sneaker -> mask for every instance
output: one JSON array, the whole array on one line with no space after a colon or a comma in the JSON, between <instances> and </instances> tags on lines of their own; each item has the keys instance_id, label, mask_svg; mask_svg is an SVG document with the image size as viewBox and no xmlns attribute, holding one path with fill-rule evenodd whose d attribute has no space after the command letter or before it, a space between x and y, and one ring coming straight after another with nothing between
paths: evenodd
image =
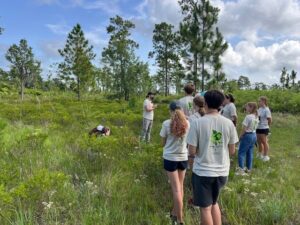
<instances>
[{"instance_id":1,"label":"sneaker","mask_svg":"<svg viewBox=\"0 0 300 225\"><path fill-rule=\"evenodd\" d=\"M256 156L256 158L261 159L263 159L263 156L259 151Z\"/></svg>"},{"instance_id":2,"label":"sneaker","mask_svg":"<svg viewBox=\"0 0 300 225\"><path fill-rule=\"evenodd\" d=\"M266 162L270 160L270 157L268 156L263 156L262 161Z\"/></svg>"},{"instance_id":3,"label":"sneaker","mask_svg":"<svg viewBox=\"0 0 300 225\"><path fill-rule=\"evenodd\" d=\"M239 167L238 169L237 167L237 172L236 170L235 175L240 176L246 176L247 174L246 175L245 170Z\"/></svg>"}]
</instances>

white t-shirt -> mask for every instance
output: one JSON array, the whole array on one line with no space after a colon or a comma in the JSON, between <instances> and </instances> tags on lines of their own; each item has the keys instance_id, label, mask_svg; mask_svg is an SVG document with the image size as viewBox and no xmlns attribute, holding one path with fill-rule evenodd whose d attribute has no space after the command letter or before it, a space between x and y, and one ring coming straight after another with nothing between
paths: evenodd
<instances>
[{"instance_id":1,"label":"white t-shirt","mask_svg":"<svg viewBox=\"0 0 300 225\"><path fill-rule=\"evenodd\" d=\"M190 123L192 123L194 119L195 120L196 120L202 117L199 113L200 112L197 112L195 113L191 115L190 115L188 119Z\"/></svg>"},{"instance_id":2,"label":"white t-shirt","mask_svg":"<svg viewBox=\"0 0 300 225\"><path fill-rule=\"evenodd\" d=\"M164 147L163 156L164 159L172 161L184 161L188 160L188 153L186 140L189 128L189 123L187 120L188 124L188 129L186 133L183 137L179 138L174 136L171 132L170 123L171 125L171 121L170 119L163 122L161 131L160 132L160 136L164 138L166 138L166 143Z\"/></svg>"},{"instance_id":3,"label":"white t-shirt","mask_svg":"<svg viewBox=\"0 0 300 225\"><path fill-rule=\"evenodd\" d=\"M259 121L257 129L269 129L268 120L268 118L271 118L271 112L269 108L270 107L261 107L258 109L258 113Z\"/></svg>"},{"instance_id":4,"label":"white t-shirt","mask_svg":"<svg viewBox=\"0 0 300 225\"><path fill-rule=\"evenodd\" d=\"M246 130L244 130L248 133L255 133L257 128L258 124L259 121L257 116L253 114L248 114L244 119L244 121L242 123L245 128L246 126Z\"/></svg>"},{"instance_id":5,"label":"white t-shirt","mask_svg":"<svg viewBox=\"0 0 300 225\"><path fill-rule=\"evenodd\" d=\"M231 120L232 120L233 115L234 116L237 116L236 108L234 104L235 103L230 102L230 103L225 105L222 110L222 113L221 114L225 117Z\"/></svg>"},{"instance_id":6,"label":"white t-shirt","mask_svg":"<svg viewBox=\"0 0 300 225\"><path fill-rule=\"evenodd\" d=\"M153 120L154 116L154 112L153 110L149 112L149 111L146 110L147 105L148 106L152 108L153 106L153 102L152 104L151 100L147 99L145 99L143 105L143 118L150 120Z\"/></svg>"},{"instance_id":7,"label":"white t-shirt","mask_svg":"<svg viewBox=\"0 0 300 225\"><path fill-rule=\"evenodd\" d=\"M236 129L232 121L220 115L211 115L207 114L192 123L187 139L187 144L197 147L197 150L193 166L193 172L199 176L215 177L224 176L228 176L229 172L230 162L228 145L237 143L239 141Z\"/></svg>"},{"instance_id":8,"label":"white t-shirt","mask_svg":"<svg viewBox=\"0 0 300 225\"><path fill-rule=\"evenodd\" d=\"M102 131L104 127L105 126L99 125L98 124L97 129L98 131Z\"/></svg>"},{"instance_id":9,"label":"white t-shirt","mask_svg":"<svg viewBox=\"0 0 300 225\"><path fill-rule=\"evenodd\" d=\"M194 113L193 105L193 101L194 97L192 96L186 96L178 100L178 102L184 113L187 117L188 117Z\"/></svg>"}]
</instances>

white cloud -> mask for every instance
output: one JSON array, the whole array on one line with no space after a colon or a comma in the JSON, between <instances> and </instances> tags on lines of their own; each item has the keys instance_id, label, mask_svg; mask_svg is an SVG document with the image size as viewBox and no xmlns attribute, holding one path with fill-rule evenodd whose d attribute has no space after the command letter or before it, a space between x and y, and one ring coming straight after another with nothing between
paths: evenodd
<instances>
[{"instance_id":1,"label":"white cloud","mask_svg":"<svg viewBox=\"0 0 300 225\"><path fill-rule=\"evenodd\" d=\"M53 24L46 24L45 26L51 30L54 34L63 35L69 34L67 33L70 32L71 28L71 27L67 25L66 24L64 21L63 23Z\"/></svg>"},{"instance_id":2,"label":"white cloud","mask_svg":"<svg viewBox=\"0 0 300 225\"><path fill-rule=\"evenodd\" d=\"M247 41L243 41L237 44L234 48L230 45L228 51L224 54L223 58L224 68L225 72L232 78L237 78L241 75L245 75L249 76L252 81L260 82L264 82L270 84L275 82L279 82L280 73L283 67L285 67L289 70L293 69L300 72L300 41L287 40L281 43L275 43L269 46L264 47L262 46L257 46L252 43Z\"/></svg>"},{"instance_id":3,"label":"white cloud","mask_svg":"<svg viewBox=\"0 0 300 225\"><path fill-rule=\"evenodd\" d=\"M224 2L219 1L213 1L213 3L221 9L219 21L219 25L221 29L225 34L225 36L240 36L243 38L252 42L256 42L263 38L266 33L269 37L274 35L277 37L300 37L300 30L298 29L300 26L300 2L296 0L243 0Z\"/></svg>"}]
</instances>

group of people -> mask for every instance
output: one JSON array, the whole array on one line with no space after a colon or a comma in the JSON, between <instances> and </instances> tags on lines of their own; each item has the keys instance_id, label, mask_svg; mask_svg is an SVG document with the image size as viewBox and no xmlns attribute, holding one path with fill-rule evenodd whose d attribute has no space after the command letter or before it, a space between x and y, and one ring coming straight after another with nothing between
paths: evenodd
<instances>
[{"instance_id":1,"label":"group of people","mask_svg":"<svg viewBox=\"0 0 300 225\"><path fill-rule=\"evenodd\" d=\"M193 84L187 84L184 88L186 96L178 100L173 102L169 105L170 119L164 121L160 133L162 139L163 153L163 165L171 185L173 200L173 207L170 213L172 224L184 225L183 218L183 202L185 173L187 168L192 168L192 190L193 194L192 203L196 206L200 207L202 225L221 225L221 213L218 203L218 199L221 188L226 184L228 178L230 165L230 156L235 154L235 146L239 141L238 158L238 162L239 166L237 174L249 173L252 168L254 146L257 139L259 150L258 156L264 161L268 161L270 159L268 155L269 148L267 136L272 119L270 110L267 105L267 101L266 97L259 97L259 110L256 102L249 102L244 106L247 114L242 123L242 130L239 137L236 129L237 121L237 114L233 96L229 94L225 96L220 90L212 90L205 92L204 97L198 94L194 96L195 88ZM153 122L153 112L157 106L153 104L154 93L149 92L143 106L144 111L142 139L146 141L150 141L150 135ZM246 160L246 168L244 166Z\"/></svg>"}]
</instances>

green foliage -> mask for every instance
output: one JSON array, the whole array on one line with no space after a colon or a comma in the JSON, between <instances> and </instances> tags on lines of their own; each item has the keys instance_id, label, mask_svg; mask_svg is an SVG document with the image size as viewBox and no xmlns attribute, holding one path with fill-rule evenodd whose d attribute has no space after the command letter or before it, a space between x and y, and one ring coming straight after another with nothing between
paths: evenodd
<instances>
[{"instance_id":1,"label":"green foliage","mask_svg":"<svg viewBox=\"0 0 300 225\"><path fill-rule=\"evenodd\" d=\"M73 81L75 77L76 87L73 87L77 94L78 100L80 100L80 96L81 90L87 90L91 83L95 80L93 76L95 71L91 62L96 56L93 52L93 46L89 46L89 41L85 38L84 33L81 28L80 24L76 24L71 31L68 35L64 49L59 49L59 54L64 58L63 62L59 64L59 67L61 75L61 79L68 83L69 80Z\"/></svg>"},{"instance_id":2,"label":"green foliage","mask_svg":"<svg viewBox=\"0 0 300 225\"><path fill-rule=\"evenodd\" d=\"M149 53L149 57L155 57L155 61L159 68L158 75L159 84L164 87L165 96L169 95L171 84L172 78L176 80L178 75L179 77L184 73L178 73L180 67L182 67L179 61L179 54L181 46L181 40L178 33L173 31L174 27L173 25L163 22L159 24L156 24L153 33L153 46L154 50Z\"/></svg>"},{"instance_id":3,"label":"green foliage","mask_svg":"<svg viewBox=\"0 0 300 225\"><path fill-rule=\"evenodd\" d=\"M182 22L180 24L180 30L181 36L187 47L185 53L189 66L193 65L192 79L195 84L197 89L199 88L198 67L201 67L201 90L204 90L205 80L210 80L210 75L204 65L210 64L214 69L214 75L213 79L218 83L225 76L221 76L221 70L222 66L220 56L225 52L228 47L228 45L224 39L218 28L215 28L218 18L219 9L211 5L210 1L206 0L197 1L193 0L180 0L179 3L184 17Z\"/></svg>"},{"instance_id":4,"label":"green foliage","mask_svg":"<svg viewBox=\"0 0 300 225\"><path fill-rule=\"evenodd\" d=\"M79 224L114 224L169 224L168 214L171 206L171 189L162 166L162 151L159 134L162 122L169 117L168 103L182 96L156 96L155 101L159 105L156 109L151 144L141 143L139 137L141 129L143 99L133 98L129 102L108 100L102 95L85 95L82 101L75 101L72 93L44 92L38 97L29 95L24 102L16 101L16 96L6 96L0 103L0 223L4 225L15 224L64 224L68 225ZM239 177L234 174L237 158L233 160L228 184L221 194L220 202L224 218L224 224L238 225L271 224L297 224L299 220L299 197L298 192L300 185L298 174L299 140L298 136L300 119L297 115L273 113L272 134L270 138L272 164L263 163L255 159L253 173L247 177ZM238 91L233 93L237 100L237 108L240 110L245 101L256 101L259 95L269 96L271 107L282 102L282 98L274 99L277 95L296 97L291 91L282 92L270 91ZM199 224L199 210L186 207L187 200L191 195L191 190L185 188L184 212L186 224L194 225ZM100 123L111 128L112 132L110 137L89 137L87 133ZM186 188L190 182L190 171L187 171L185 186ZM243 118L244 114L239 113L239 118ZM219 140L218 133L215 140Z\"/></svg>"},{"instance_id":5,"label":"green foliage","mask_svg":"<svg viewBox=\"0 0 300 225\"><path fill-rule=\"evenodd\" d=\"M20 84L21 97L23 101L24 95L24 87L35 87L38 82L41 83L42 79L40 75L41 73L41 63L34 59L34 55L31 48L25 39L21 39L19 45L13 44L8 50L6 54L6 58L11 64L11 68L10 75L13 79L17 79Z\"/></svg>"},{"instance_id":6,"label":"green foliage","mask_svg":"<svg viewBox=\"0 0 300 225\"><path fill-rule=\"evenodd\" d=\"M107 32L110 36L110 40L107 47L105 47L102 53L102 62L104 67L99 75L100 75L99 79L104 87L109 88L111 93L112 93L120 99L123 98L128 101L132 95L145 93L147 88L151 87L151 80L149 75L148 64L141 62L135 55L135 51L138 47L138 44L130 38L130 30L136 26L131 21L125 20L119 16L115 17L110 19L110 24L107 28ZM107 85L110 81L111 85Z\"/></svg>"}]
</instances>

